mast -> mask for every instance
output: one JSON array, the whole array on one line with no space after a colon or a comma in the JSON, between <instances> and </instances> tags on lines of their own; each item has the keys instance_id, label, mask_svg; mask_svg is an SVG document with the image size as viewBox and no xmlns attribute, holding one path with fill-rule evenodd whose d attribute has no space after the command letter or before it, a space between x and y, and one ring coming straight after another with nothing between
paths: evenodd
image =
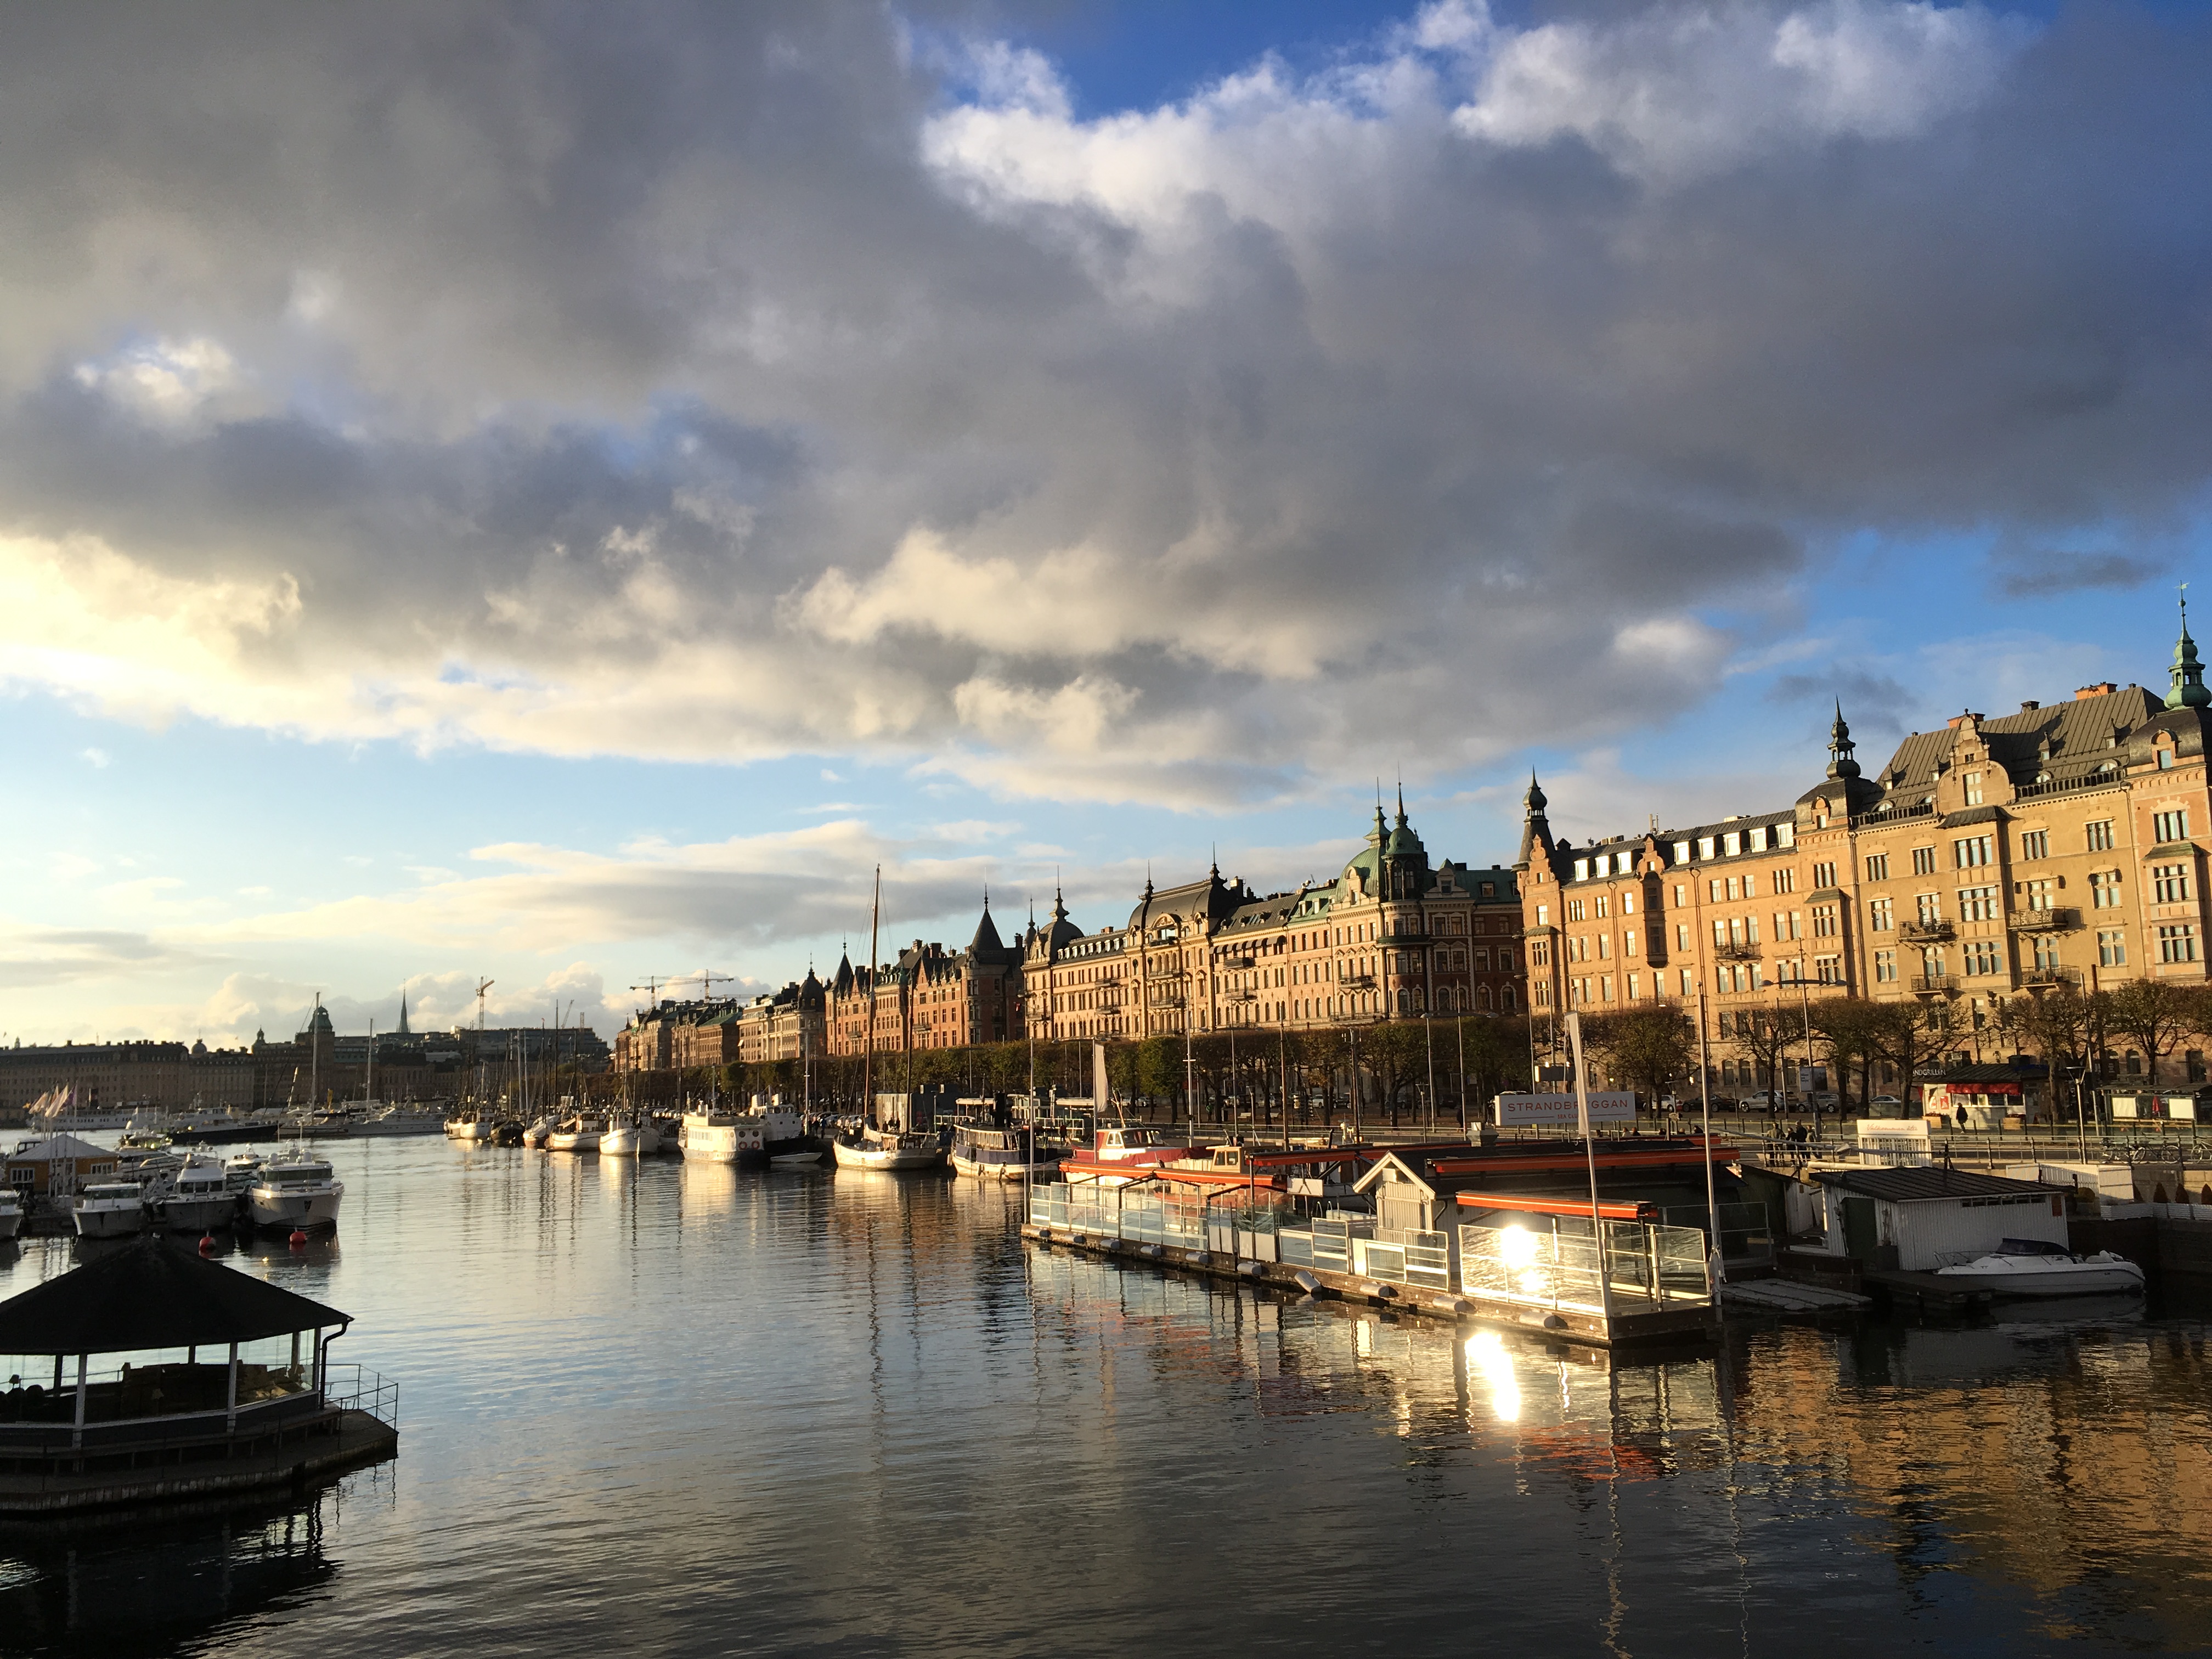
<instances>
[{"instance_id":1,"label":"mast","mask_svg":"<svg viewBox=\"0 0 2212 1659\"><path fill-rule=\"evenodd\" d=\"M367 1054L367 1067L364 1089L364 1107L373 1097L374 1024L372 1017L368 1023L368 1045Z\"/></svg>"},{"instance_id":2,"label":"mast","mask_svg":"<svg viewBox=\"0 0 2212 1659\"><path fill-rule=\"evenodd\" d=\"M313 1009L311 1012L309 1030L311 1060L311 1084L308 1106L310 1112L313 1110L319 1091L319 1044L318 1016L320 1010L319 992L314 994Z\"/></svg>"},{"instance_id":3,"label":"mast","mask_svg":"<svg viewBox=\"0 0 2212 1659\"><path fill-rule=\"evenodd\" d=\"M880 864L875 868L868 965L868 1009L864 1062L863 1115L865 1121L873 1121L872 1074L875 1030L878 1010L878 934L880 905Z\"/></svg>"}]
</instances>

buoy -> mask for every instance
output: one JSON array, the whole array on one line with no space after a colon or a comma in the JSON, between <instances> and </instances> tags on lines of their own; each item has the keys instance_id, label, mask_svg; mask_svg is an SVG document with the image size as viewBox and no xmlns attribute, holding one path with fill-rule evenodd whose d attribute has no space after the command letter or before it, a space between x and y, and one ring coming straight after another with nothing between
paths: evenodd
<instances>
[{"instance_id":1,"label":"buoy","mask_svg":"<svg viewBox=\"0 0 2212 1659\"><path fill-rule=\"evenodd\" d=\"M308 1243L307 1235L304 1230L295 1228L289 1237L289 1242L291 1249L296 1250L304 1249Z\"/></svg>"},{"instance_id":2,"label":"buoy","mask_svg":"<svg viewBox=\"0 0 2212 1659\"><path fill-rule=\"evenodd\" d=\"M198 1248L201 1254L205 1255L212 1254L217 1247L216 1240L210 1232L204 1235L199 1243Z\"/></svg>"}]
</instances>

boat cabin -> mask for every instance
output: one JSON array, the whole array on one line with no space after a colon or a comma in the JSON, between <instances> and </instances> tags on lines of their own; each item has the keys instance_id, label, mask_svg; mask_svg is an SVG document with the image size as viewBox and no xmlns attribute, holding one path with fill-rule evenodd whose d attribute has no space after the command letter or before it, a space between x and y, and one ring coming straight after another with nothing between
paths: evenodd
<instances>
[{"instance_id":1,"label":"boat cabin","mask_svg":"<svg viewBox=\"0 0 2212 1659\"><path fill-rule=\"evenodd\" d=\"M1102 1161L1115 1161L1157 1154L1164 1146L1147 1127L1135 1125L1116 1125L1097 1127L1093 1135L1092 1156Z\"/></svg>"},{"instance_id":2,"label":"boat cabin","mask_svg":"<svg viewBox=\"0 0 2212 1659\"><path fill-rule=\"evenodd\" d=\"M1815 1169L1810 1172L1822 1187L1826 1251L1855 1259L1872 1270L1930 1271L1999 1250L2007 1240L2042 1240L2063 1249L2070 1246L2064 1194L2051 1185L1936 1166L1881 1169Z\"/></svg>"}]
</instances>

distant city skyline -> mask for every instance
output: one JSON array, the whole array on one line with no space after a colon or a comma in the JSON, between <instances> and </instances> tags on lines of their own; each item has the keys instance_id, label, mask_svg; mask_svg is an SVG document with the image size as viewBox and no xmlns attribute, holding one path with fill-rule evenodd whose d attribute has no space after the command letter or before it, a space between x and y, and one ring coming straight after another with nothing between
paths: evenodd
<instances>
[{"instance_id":1,"label":"distant city skyline","mask_svg":"<svg viewBox=\"0 0 2212 1659\"><path fill-rule=\"evenodd\" d=\"M643 9L651 27L484 3L437 26L363 12L188 9L119 31L96 9L49 9L0 63L0 184L14 245L0 380L0 653L13 810L0 825L0 1042L289 1035L319 990L342 1028L471 1023L535 1024L568 1006L611 1036L654 980L715 972L747 996L865 951L871 872L884 868L883 944L966 939L985 887L1010 921L1060 887L1086 930L1125 915L1130 892L1220 868L1267 892L1343 866L1381 780L1455 858L1510 862L1532 764L1576 840L1794 799L1839 701L1866 745L2092 681L2162 684L2172 586L2203 562L2212 400L2195 161L2212 137L2212 19L2202 7L1506 4L869 4Z\"/></svg>"}]
</instances>

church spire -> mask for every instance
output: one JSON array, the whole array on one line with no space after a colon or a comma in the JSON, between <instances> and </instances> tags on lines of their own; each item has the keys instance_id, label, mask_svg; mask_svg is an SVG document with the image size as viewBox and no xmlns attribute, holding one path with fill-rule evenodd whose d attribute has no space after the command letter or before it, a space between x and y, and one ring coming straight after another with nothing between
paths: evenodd
<instances>
[{"instance_id":1,"label":"church spire","mask_svg":"<svg viewBox=\"0 0 2212 1659\"><path fill-rule=\"evenodd\" d=\"M2212 690L2203 684L2203 667L2198 658L2197 647L2186 627L2186 583L2183 583L2179 597L2180 631L2170 671L2171 688L2165 701L2168 708L2202 708L2212 705Z\"/></svg>"}]
</instances>

